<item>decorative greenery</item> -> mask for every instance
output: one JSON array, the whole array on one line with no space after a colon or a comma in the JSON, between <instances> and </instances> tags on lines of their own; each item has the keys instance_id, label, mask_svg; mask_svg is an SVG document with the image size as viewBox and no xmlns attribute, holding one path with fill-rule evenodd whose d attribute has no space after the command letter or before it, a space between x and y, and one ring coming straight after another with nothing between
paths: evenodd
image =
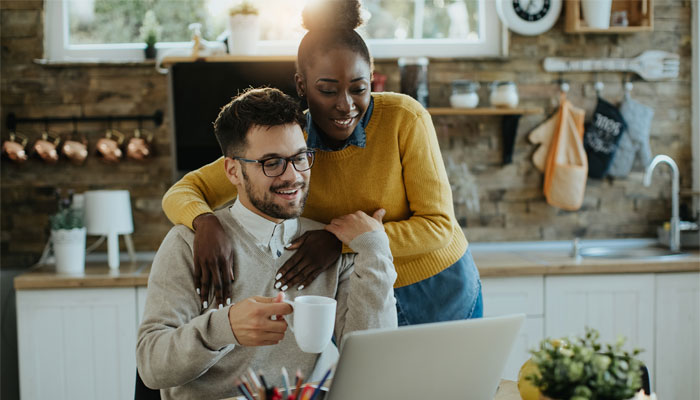
<instances>
[{"instance_id":1,"label":"decorative greenery","mask_svg":"<svg viewBox=\"0 0 700 400\"><path fill-rule=\"evenodd\" d=\"M83 214L83 210L72 207L73 199L73 191L69 191L67 197L62 197L60 191L56 190L56 196L58 203L58 212L50 217L50 225L52 230L60 230L64 229L67 230L84 227Z\"/></svg>"},{"instance_id":2,"label":"decorative greenery","mask_svg":"<svg viewBox=\"0 0 700 400\"><path fill-rule=\"evenodd\" d=\"M148 10L145 14L142 25L139 30L141 39L149 46L154 46L157 41L159 40L162 32L162 29L159 23L153 10Z\"/></svg>"},{"instance_id":3,"label":"decorative greenery","mask_svg":"<svg viewBox=\"0 0 700 400\"><path fill-rule=\"evenodd\" d=\"M247 0L243 0L238 4L230 9L229 10L229 15L231 16L240 14L247 15L258 15L259 11L251 1Z\"/></svg>"},{"instance_id":4,"label":"decorative greenery","mask_svg":"<svg viewBox=\"0 0 700 400\"><path fill-rule=\"evenodd\" d=\"M636 357L642 350L636 349L629 353L622 349L625 339L620 337L614 345L607 344L604 349L598 342L599 334L595 329L586 328L585 338L578 338L543 340L538 349L531 350L532 360L538 368L539 373L526 376L546 396L557 399L582 400L622 400L632 398L641 387L641 362Z\"/></svg>"}]
</instances>

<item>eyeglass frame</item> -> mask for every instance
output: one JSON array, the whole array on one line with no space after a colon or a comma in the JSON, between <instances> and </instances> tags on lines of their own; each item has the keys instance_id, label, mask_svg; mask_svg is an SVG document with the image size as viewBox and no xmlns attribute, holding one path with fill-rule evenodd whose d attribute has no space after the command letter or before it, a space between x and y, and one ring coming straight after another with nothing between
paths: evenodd
<instances>
[{"instance_id":1,"label":"eyeglass frame","mask_svg":"<svg viewBox=\"0 0 700 400\"><path fill-rule=\"evenodd\" d=\"M313 165L315 161L315 153L316 151L312 149L308 149L289 157L283 157L279 156L273 157L269 157L261 159L249 159L241 157L231 157L232 159L241 161L249 163L256 163L260 164L263 174L267 177L275 178L283 175L286 171L288 164L291 163L294 169L298 172L304 172L310 170ZM265 168L265 162L275 159L285 160L285 162L281 172L277 175L268 175ZM302 170L298 169L293 159L302 154L306 154L310 159L308 168Z\"/></svg>"}]
</instances>

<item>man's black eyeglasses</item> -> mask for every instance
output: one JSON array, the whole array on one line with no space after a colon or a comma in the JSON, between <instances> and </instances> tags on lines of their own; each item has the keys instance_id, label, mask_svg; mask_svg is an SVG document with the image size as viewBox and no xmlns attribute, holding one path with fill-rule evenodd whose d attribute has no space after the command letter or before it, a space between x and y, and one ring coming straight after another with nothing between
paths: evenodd
<instances>
[{"instance_id":1,"label":"man's black eyeglasses","mask_svg":"<svg viewBox=\"0 0 700 400\"><path fill-rule=\"evenodd\" d=\"M257 163L261 165L264 174L268 177L275 177L280 176L285 173L288 163L291 163L296 171L301 172L309 170L313 165L315 157L315 150L307 150L290 157L273 157L257 160L248 159L240 157L233 157L233 159L249 163Z\"/></svg>"}]
</instances>

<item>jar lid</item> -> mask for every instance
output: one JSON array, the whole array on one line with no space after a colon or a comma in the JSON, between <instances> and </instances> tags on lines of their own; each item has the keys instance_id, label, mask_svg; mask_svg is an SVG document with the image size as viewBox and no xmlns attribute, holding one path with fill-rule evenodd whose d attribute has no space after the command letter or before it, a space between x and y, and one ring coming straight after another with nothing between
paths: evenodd
<instances>
[{"instance_id":1,"label":"jar lid","mask_svg":"<svg viewBox=\"0 0 700 400\"><path fill-rule=\"evenodd\" d=\"M401 57L398 59L398 63L399 67L401 67L405 65L411 65L428 66L429 62L428 58L426 57Z\"/></svg>"},{"instance_id":2,"label":"jar lid","mask_svg":"<svg viewBox=\"0 0 700 400\"><path fill-rule=\"evenodd\" d=\"M463 88L475 90L479 88L480 88L480 84L478 81L474 81L466 79L458 79L452 81L452 86L455 88Z\"/></svg>"},{"instance_id":3,"label":"jar lid","mask_svg":"<svg viewBox=\"0 0 700 400\"><path fill-rule=\"evenodd\" d=\"M515 86L515 82L511 81L495 81L491 83L491 86L495 87L510 86Z\"/></svg>"}]
</instances>

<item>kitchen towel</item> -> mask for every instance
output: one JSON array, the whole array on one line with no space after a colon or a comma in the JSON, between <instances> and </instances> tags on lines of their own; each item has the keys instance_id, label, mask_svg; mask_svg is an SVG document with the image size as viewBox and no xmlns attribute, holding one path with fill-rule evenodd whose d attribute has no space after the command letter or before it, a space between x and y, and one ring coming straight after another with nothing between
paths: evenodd
<instances>
[{"instance_id":1,"label":"kitchen towel","mask_svg":"<svg viewBox=\"0 0 700 400\"><path fill-rule=\"evenodd\" d=\"M554 133L558 129L559 113L558 111L534 129L528 136L529 141L533 144L539 144L532 156L533 163L538 170L545 173L546 162L549 151L551 140ZM582 126L586 111L575 106L569 102L568 106L570 111L574 116L576 121L580 122ZM583 129L579 133L583 136Z\"/></svg>"},{"instance_id":2,"label":"kitchen towel","mask_svg":"<svg viewBox=\"0 0 700 400\"><path fill-rule=\"evenodd\" d=\"M645 169L651 161L651 153L649 141L650 132L650 128L654 113L654 109L632 99L627 92L620 107L620 112L624 120L627 124L627 131L622 136L618 144L618 147L607 175L618 178L626 177L630 173L635 163L635 159Z\"/></svg>"},{"instance_id":3,"label":"kitchen towel","mask_svg":"<svg viewBox=\"0 0 700 400\"><path fill-rule=\"evenodd\" d=\"M544 188L544 193L548 204L570 211L578 210L583 202L588 170L588 161L583 144L584 118L583 110L576 109L563 95L558 114L557 128L552 137L546 162Z\"/></svg>"},{"instance_id":4,"label":"kitchen towel","mask_svg":"<svg viewBox=\"0 0 700 400\"><path fill-rule=\"evenodd\" d=\"M603 178L609 169L620 139L626 129L626 124L619 110L612 104L598 97L598 102L591 121L585 126L584 145L589 163L588 176L594 178Z\"/></svg>"}]
</instances>

